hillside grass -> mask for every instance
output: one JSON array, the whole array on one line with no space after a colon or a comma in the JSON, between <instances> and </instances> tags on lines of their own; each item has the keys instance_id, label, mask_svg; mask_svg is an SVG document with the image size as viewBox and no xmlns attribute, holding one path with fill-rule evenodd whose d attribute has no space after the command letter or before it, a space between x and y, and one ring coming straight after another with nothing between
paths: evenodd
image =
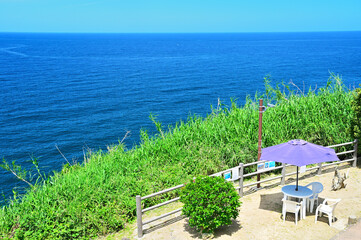
<instances>
[{"instance_id":1,"label":"hillside grass","mask_svg":"<svg viewBox=\"0 0 361 240\"><path fill-rule=\"evenodd\" d=\"M13 199L0 210L0 238L37 239L88 239L122 229L126 223L135 219L135 196L149 194L186 182L192 177L202 174L209 174L244 163L252 162L257 159L258 125L258 100L261 96L265 102L276 104L275 108L269 108L263 115L263 148L294 139L303 139L324 146L352 141L349 131L352 114L351 106L352 92L344 87L339 77L332 75L325 87L317 90L310 89L307 93L292 90L287 86L281 84L273 88L268 80L265 81L266 89L265 94L254 99L248 98L244 106L240 107L233 101L231 107L218 106L206 117L192 116L185 122L180 122L165 131L155 117L151 117L160 134L149 136L145 130L141 131L141 143L128 151L122 144L111 146L108 152L99 151L89 154L82 163L71 166L65 165L61 172L55 173L44 181L31 187L22 198ZM153 198L145 201L145 207L158 202L160 198ZM173 197L176 192L165 197Z\"/></svg>"}]
</instances>

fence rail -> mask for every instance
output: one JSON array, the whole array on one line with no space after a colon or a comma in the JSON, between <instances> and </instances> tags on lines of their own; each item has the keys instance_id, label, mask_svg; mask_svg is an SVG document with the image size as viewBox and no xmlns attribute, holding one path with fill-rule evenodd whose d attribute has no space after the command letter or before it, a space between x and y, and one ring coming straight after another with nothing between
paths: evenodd
<instances>
[{"instance_id":1,"label":"fence rail","mask_svg":"<svg viewBox=\"0 0 361 240\"><path fill-rule=\"evenodd\" d=\"M245 164L241 163L240 162L239 166L229 169L210 175L211 176L222 176L227 173L232 172L232 177L230 180L234 182L238 181L238 186L234 188L238 191L241 198L244 194L243 188L250 187L262 183L275 180L277 179L281 179L280 185L285 185L285 178L292 175L296 174L297 172L286 173L285 168L290 164L283 164L279 166L260 172L256 171L251 173L244 174L244 168L267 162L268 161L264 160ZM141 201L146 199L160 195L181 188L185 186L185 183L177 186L170 188L142 197L139 195L136 196L137 218L137 224L138 236L140 239L143 235L143 226L150 223L163 218L181 211L182 208L172 211L156 217L150 220L143 222L143 213L169 204L178 201L181 197L177 197L172 199L150 207L142 209ZM342 147L340 146L354 145L354 149L352 150L336 153L338 156L353 153L353 157L352 158L334 162L330 163L320 163L316 167L306 168L306 171L318 170L317 174L320 175L322 172L322 168L346 162L353 162L351 167L356 167L357 159L357 155L358 139L353 140L355 141L329 146L327 148ZM253 176L259 174L263 174L272 171L279 170L277 169L282 169L281 175L269 178L254 182L244 185L244 178ZM233 177L234 173L235 177Z\"/></svg>"}]
</instances>

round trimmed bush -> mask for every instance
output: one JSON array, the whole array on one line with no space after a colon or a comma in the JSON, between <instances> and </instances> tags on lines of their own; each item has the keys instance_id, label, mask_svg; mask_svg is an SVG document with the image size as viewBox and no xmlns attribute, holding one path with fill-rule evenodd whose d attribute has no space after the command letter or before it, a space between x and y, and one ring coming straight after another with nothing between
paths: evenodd
<instances>
[{"instance_id":1,"label":"round trimmed bush","mask_svg":"<svg viewBox=\"0 0 361 240\"><path fill-rule=\"evenodd\" d=\"M239 215L238 208L242 204L239 200L239 196L232 184L221 177L217 177L201 176L186 185L181 194L180 200L184 204L182 212L185 216L189 217L189 223L191 227L196 227L197 231L204 233L213 233L214 230L222 226L231 224L231 218L235 219Z\"/></svg>"}]
</instances>

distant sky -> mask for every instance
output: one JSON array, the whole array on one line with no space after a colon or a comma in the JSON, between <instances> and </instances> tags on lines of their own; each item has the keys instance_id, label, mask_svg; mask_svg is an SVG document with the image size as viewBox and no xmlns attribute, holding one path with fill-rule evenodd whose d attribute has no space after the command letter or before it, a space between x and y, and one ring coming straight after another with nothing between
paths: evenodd
<instances>
[{"instance_id":1,"label":"distant sky","mask_svg":"<svg viewBox=\"0 0 361 240\"><path fill-rule=\"evenodd\" d=\"M361 30L361 0L216 0L87 0L0 0L0 32L118 32L122 33L145 32L261 32L318 31L348 31Z\"/></svg>"}]
</instances>

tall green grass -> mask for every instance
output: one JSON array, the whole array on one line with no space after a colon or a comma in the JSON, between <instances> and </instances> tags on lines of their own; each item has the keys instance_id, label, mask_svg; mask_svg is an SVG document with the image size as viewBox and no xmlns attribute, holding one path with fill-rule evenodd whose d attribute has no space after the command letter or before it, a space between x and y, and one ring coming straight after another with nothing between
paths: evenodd
<instances>
[{"instance_id":1,"label":"tall green grass","mask_svg":"<svg viewBox=\"0 0 361 240\"><path fill-rule=\"evenodd\" d=\"M265 94L252 100L248 97L244 106L240 107L234 102L228 107L217 106L206 118L195 116L189 117L186 122L180 122L164 130L153 115L152 119L156 124L159 134L154 136L148 136L147 131L141 131L141 144L127 151L122 144L110 147L108 152L98 151L87 156L83 163L72 166L65 165L61 172L56 173L41 184L36 184L20 199L13 200L0 210L0 234L3 238L36 239L70 239L79 238L86 239L122 229L126 223L133 220L135 216L135 196L149 194L187 181L194 176L201 174L210 174L243 163L252 162L257 159L258 125L258 98L263 97L266 102L277 103L276 107L267 109L263 119L263 148L295 138L301 138L317 144L328 145L346 142L352 140L348 130L350 125L352 93L343 87L340 79L336 76L332 76L327 85L319 90L310 90L306 93L291 91L289 87L282 85L272 88L267 78ZM161 199L155 198L145 202L146 207Z\"/></svg>"}]
</instances>

